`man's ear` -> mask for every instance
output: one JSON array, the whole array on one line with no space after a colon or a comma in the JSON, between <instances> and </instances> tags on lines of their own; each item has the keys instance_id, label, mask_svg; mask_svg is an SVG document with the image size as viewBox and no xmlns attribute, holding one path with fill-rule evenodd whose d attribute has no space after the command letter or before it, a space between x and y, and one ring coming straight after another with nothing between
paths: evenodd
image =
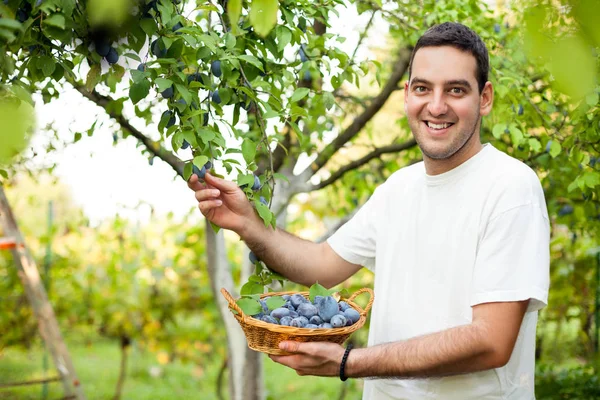
<instances>
[{"instance_id":1,"label":"man's ear","mask_svg":"<svg viewBox=\"0 0 600 400\"><path fill-rule=\"evenodd\" d=\"M493 104L494 96L494 92L493 88L492 83L488 81L485 85L481 94L480 111L480 115L487 115L491 112Z\"/></svg>"}]
</instances>

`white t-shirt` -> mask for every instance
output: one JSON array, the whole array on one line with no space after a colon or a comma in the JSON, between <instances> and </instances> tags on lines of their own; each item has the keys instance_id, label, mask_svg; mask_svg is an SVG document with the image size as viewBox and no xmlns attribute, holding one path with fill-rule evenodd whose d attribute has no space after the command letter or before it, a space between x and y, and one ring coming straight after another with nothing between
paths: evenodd
<instances>
[{"instance_id":1,"label":"white t-shirt","mask_svg":"<svg viewBox=\"0 0 600 400\"><path fill-rule=\"evenodd\" d=\"M483 303L530 300L510 362L503 367L480 372L447 377L423 379L366 379L364 385L363 400L403 399L483 400L534 399L535 338L538 310L547 304L549 284L549 221L542 187L534 171L523 163L486 144L479 153L451 171L435 176L428 176L422 162L399 170L377 188L373 195L354 217L328 239L328 243L341 257L352 263L365 266L375 273L374 296L368 346L403 340L472 323L472 306Z\"/></svg>"}]
</instances>

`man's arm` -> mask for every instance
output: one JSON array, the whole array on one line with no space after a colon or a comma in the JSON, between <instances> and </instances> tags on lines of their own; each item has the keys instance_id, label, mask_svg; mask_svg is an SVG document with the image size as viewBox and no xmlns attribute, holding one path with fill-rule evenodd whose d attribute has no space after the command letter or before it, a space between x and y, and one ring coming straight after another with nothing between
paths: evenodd
<instances>
[{"instance_id":1,"label":"man's arm","mask_svg":"<svg viewBox=\"0 0 600 400\"><path fill-rule=\"evenodd\" d=\"M258 216L241 189L234 183L206 173L202 183L195 174L191 176L188 185L195 193L199 208L204 216L213 223L225 229L229 229L239 234L256 256L264 262L271 268L292 281L310 286L317 281L324 286L329 288L345 280L360 269L359 265L351 264L335 253L327 243L317 244L294 236L280 229L273 230L269 227L265 227L263 222Z\"/></svg>"},{"instance_id":2,"label":"man's arm","mask_svg":"<svg viewBox=\"0 0 600 400\"><path fill-rule=\"evenodd\" d=\"M284 230L278 228L275 230L264 227L264 223L257 218L257 222L248 225L248 229L241 233L242 239L257 256L262 261L271 268L292 281L309 286L316 282L328 288L341 283L359 270L361 266L347 262L334 251L327 242L317 243L302 239Z\"/></svg>"},{"instance_id":3,"label":"man's arm","mask_svg":"<svg viewBox=\"0 0 600 400\"><path fill-rule=\"evenodd\" d=\"M346 367L346 375L350 377L402 377L417 378L461 374L503 367L510 359L528 303L527 301L479 304L473 307L473 319L471 324L452 328L444 331L410 339L405 341L352 350L349 355Z\"/></svg>"}]
</instances>

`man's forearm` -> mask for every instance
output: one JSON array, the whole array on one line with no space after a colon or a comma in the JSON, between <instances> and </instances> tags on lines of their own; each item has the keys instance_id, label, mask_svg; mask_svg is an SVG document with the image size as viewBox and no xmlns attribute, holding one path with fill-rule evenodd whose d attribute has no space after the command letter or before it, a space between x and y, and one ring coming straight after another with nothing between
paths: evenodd
<instances>
[{"instance_id":1,"label":"man's forearm","mask_svg":"<svg viewBox=\"0 0 600 400\"><path fill-rule=\"evenodd\" d=\"M503 360L498 355L483 326L472 325L466 325L400 342L389 343L351 351L347 363L346 371L348 376L352 377L411 378L418 378L453 375L480 371L499 367L505 364L507 360Z\"/></svg>"},{"instance_id":2,"label":"man's forearm","mask_svg":"<svg viewBox=\"0 0 600 400\"><path fill-rule=\"evenodd\" d=\"M261 219L259 224L255 224L240 235L255 255L269 267L292 281L309 286L319 279L319 270L320 246L313 242L302 239L278 228L275 230L265 227Z\"/></svg>"}]
</instances>

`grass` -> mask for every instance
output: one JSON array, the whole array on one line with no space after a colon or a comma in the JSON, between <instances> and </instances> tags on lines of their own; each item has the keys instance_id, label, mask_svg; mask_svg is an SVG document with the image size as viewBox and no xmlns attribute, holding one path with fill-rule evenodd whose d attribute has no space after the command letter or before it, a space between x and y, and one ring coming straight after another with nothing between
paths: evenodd
<instances>
[{"instance_id":1,"label":"grass","mask_svg":"<svg viewBox=\"0 0 600 400\"><path fill-rule=\"evenodd\" d=\"M121 399L145 399L160 400L185 399L218 400L216 392L216 380L222 361L219 357L209 357L204 364L198 365L176 361L164 364L159 363L156 354L141 350L134 345L130 350L128 361L128 370ZM90 347L77 340L66 340L77 373L89 400L107 400L113 398L119 371L120 350L117 342L97 337ZM337 379L316 377L298 376L295 371L275 363L264 355L264 366L265 388L267 399L303 400L309 398L317 400L329 400L338 398L344 384ZM36 346L29 351L15 348L4 349L0 356L0 383L23 381L57 375L50 357L48 374L44 375L42 366L44 353L42 346ZM7 400L34 400L42 399L42 384L5 389L0 388L0 398ZM350 380L346 382L347 388L345 400L360 400L362 391L362 381ZM61 382L48 383L48 400L56 400L64 397ZM223 392L227 397L227 379L223 384Z\"/></svg>"}]
</instances>

